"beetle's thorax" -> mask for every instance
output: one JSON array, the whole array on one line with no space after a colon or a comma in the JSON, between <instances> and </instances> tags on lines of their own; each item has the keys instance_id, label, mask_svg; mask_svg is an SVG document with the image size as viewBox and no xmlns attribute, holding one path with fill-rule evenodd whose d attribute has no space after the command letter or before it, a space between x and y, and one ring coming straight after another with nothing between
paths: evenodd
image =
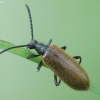
<instances>
[{"instance_id":1,"label":"beetle's thorax","mask_svg":"<svg viewBox=\"0 0 100 100\"><path fill-rule=\"evenodd\" d=\"M48 45L44 45L43 43L39 43L35 40L32 40L28 45L29 50L30 49L34 49L39 53L37 54L43 55L47 49L48 47Z\"/></svg>"}]
</instances>

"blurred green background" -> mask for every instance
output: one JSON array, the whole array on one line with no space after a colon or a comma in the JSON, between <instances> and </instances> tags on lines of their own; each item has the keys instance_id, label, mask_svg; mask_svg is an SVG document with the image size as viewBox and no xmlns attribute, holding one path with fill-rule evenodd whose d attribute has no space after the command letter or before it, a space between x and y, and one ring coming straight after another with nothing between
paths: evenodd
<instances>
[{"instance_id":1,"label":"blurred green background","mask_svg":"<svg viewBox=\"0 0 100 100\"><path fill-rule=\"evenodd\" d=\"M14 0L0 0L0 39L8 41L17 45L29 43L31 39L29 21L28 14L24 4L28 4L31 10L33 20L34 28L34 38L38 40L40 42L47 44L50 39L54 39L53 40L52 44L56 44L60 47L65 45L68 47L67 48L66 52L73 56L79 55L83 59L81 64L88 74L91 81L100 87L100 77L99 79L100 73L100 1L98 0L20 0L22 1ZM37 64L25 59L7 52L1 55L0 56L0 100L99 100L99 98L94 94L88 91L76 91L65 85L62 81L60 86L56 87L54 84L53 80L53 72L50 70L44 67L42 67L40 72L37 72Z\"/></svg>"}]
</instances>

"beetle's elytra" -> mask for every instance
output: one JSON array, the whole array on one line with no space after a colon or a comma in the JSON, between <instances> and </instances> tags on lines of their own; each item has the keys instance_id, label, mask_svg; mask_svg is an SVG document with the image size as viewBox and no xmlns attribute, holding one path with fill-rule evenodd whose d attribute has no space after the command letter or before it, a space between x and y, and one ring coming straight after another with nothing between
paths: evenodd
<instances>
[{"instance_id":1,"label":"beetle's elytra","mask_svg":"<svg viewBox=\"0 0 100 100\"><path fill-rule=\"evenodd\" d=\"M25 5L26 7L29 15L31 30L32 40L29 44L16 46L8 48L0 52L0 54L8 50L15 48L22 47L26 47L30 49L35 49L38 53L38 55L36 55L32 54L27 57L27 59L33 58L41 55L43 59L44 60L41 60L37 67L37 68L39 71L42 66L44 62L54 73L54 82L57 87L60 84L61 80L66 84L70 86L72 88L76 90L88 90L90 84L89 79L86 73L82 67L80 65L81 61L81 57L80 56L76 56L72 57L67 54L64 50L66 49L66 46L64 46L60 48L58 46L54 45L50 45L52 41L52 40L49 41L47 45L45 45L41 43L38 43L35 39L34 41L33 34L33 27L31 14L29 6L26 3ZM77 60L74 59L80 59L79 63L75 61ZM57 75L60 79L58 82L57 79Z\"/></svg>"},{"instance_id":2,"label":"beetle's elytra","mask_svg":"<svg viewBox=\"0 0 100 100\"><path fill-rule=\"evenodd\" d=\"M43 54L43 59L44 61L48 66L55 74L55 75L59 76L60 79L71 87L77 90L87 90L89 87L89 79L86 73L80 65L80 64L75 61L74 58L71 57L67 54L60 48L55 45L51 45L46 51L44 55Z\"/></svg>"}]
</instances>

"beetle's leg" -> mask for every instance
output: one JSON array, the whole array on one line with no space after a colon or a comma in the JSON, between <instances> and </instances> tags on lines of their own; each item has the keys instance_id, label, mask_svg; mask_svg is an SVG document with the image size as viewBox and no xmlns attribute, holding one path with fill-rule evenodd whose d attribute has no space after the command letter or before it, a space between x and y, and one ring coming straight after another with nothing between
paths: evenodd
<instances>
[{"instance_id":1,"label":"beetle's leg","mask_svg":"<svg viewBox=\"0 0 100 100\"><path fill-rule=\"evenodd\" d=\"M65 46L61 47L61 49L66 50L66 48L68 47Z\"/></svg>"},{"instance_id":2,"label":"beetle's leg","mask_svg":"<svg viewBox=\"0 0 100 100\"><path fill-rule=\"evenodd\" d=\"M34 58L38 56L39 56L41 55L36 55L32 54L28 56L27 59Z\"/></svg>"},{"instance_id":3,"label":"beetle's leg","mask_svg":"<svg viewBox=\"0 0 100 100\"><path fill-rule=\"evenodd\" d=\"M52 41L52 39L50 39L50 42L49 40L48 45L50 45Z\"/></svg>"},{"instance_id":4,"label":"beetle's leg","mask_svg":"<svg viewBox=\"0 0 100 100\"><path fill-rule=\"evenodd\" d=\"M54 82L56 86L60 85L61 81L61 80L60 78L58 83L57 78L57 77L54 73ZM66 46L62 46L64 47L61 47L61 49L66 50Z\"/></svg>"},{"instance_id":5,"label":"beetle's leg","mask_svg":"<svg viewBox=\"0 0 100 100\"><path fill-rule=\"evenodd\" d=\"M37 71L39 71L43 64L43 61L41 60L37 67ZM41 55L36 55L32 54L28 56L27 59L33 58Z\"/></svg>"},{"instance_id":6,"label":"beetle's leg","mask_svg":"<svg viewBox=\"0 0 100 100\"><path fill-rule=\"evenodd\" d=\"M54 73L54 82L56 86L60 85L61 80L60 78L58 83L57 78L57 77Z\"/></svg>"},{"instance_id":7,"label":"beetle's leg","mask_svg":"<svg viewBox=\"0 0 100 100\"><path fill-rule=\"evenodd\" d=\"M41 60L37 67L37 71L39 71L43 64L43 61Z\"/></svg>"},{"instance_id":8,"label":"beetle's leg","mask_svg":"<svg viewBox=\"0 0 100 100\"><path fill-rule=\"evenodd\" d=\"M75 56L72 58L79 59L80 59L79 61L79 65L80 64L82 60L81 56Z\"/></svg>"}]
</instances>

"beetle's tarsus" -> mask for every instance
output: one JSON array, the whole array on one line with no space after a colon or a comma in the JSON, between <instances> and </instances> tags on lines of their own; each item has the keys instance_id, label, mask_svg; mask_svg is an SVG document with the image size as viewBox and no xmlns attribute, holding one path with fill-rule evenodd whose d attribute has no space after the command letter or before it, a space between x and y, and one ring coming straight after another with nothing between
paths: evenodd
<instances>
[{"instance_id":1,"label":"beetle's tarsus","mask_svg":"<svg viewBox=\"0 0 100 100\"><path fill-rule=\"evenodd\" d=\"M54 73L54 82L56 86L60 85L61 80L60 78L58 83L57 78L57 77Z\"/></svg>"},{"instance_id":2,"label":"beetle's tarsus","mask_svg":"<svg viewBox=\"0 0 100 100\"><path fill-rule=\"evenodd\" d=\"M80 64L82 60L81 56L75 56L72 58L79 59L80 59L79 61L79 65Z\"/></svg>"},{"instance_id":3,"label":"beetle's tarsus","mask_svg":"<svg viewBox=\"0 0 100 100\"><path fill-rule=\"evenodd\" d=\"M28 56L27 59L34 58L38 56L39 56L41 55L36 55L32 54Z\"/></svg>"},{"instance_id":4,"label":"beetle's tarsus","mask_svg":"<svg viewBox=\"0 0 100 100\"><path fill-rule=\"evenodd\" d=\"M68 47L65 46L61 47L61 49L66 50L66 48Z\"/></svg>"}]
</instances>

